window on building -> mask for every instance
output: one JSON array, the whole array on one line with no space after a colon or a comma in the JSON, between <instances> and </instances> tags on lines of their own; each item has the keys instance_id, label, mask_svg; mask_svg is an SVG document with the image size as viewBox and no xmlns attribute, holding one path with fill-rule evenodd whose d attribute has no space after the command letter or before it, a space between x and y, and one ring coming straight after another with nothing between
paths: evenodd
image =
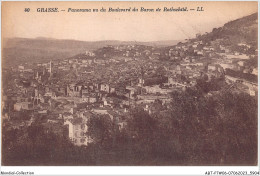
<instances>
[{"instance_id":1,"label":"window on building","mask_svg":"<svg viewBox=\"0 0 260 176\"><path fill-rule=\"evenodd\" d=\"M83 123L81 126L82 131L83 130L85 129L85 125Z\"/></svg>"}]
</instances>

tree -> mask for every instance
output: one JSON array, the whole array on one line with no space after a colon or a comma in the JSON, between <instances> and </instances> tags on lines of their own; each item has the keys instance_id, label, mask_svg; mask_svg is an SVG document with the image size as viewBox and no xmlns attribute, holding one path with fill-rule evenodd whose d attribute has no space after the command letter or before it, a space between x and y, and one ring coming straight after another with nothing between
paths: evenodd
<instances>
[{"instance_id":1,"label":"tree","mask_svg":"<svg viewBox=\"0 0 260 176\"><path fill-rule=\"evenodd\" d=\"M112 128L113 126L112 121L108 115L96 115L98 116L93 116L89 119L87 124L88 126L88 134L94 141L94 143L103 145L106 142L111 139L112 136L111 135L113 130Z\"/></svg>"}]
</instances>

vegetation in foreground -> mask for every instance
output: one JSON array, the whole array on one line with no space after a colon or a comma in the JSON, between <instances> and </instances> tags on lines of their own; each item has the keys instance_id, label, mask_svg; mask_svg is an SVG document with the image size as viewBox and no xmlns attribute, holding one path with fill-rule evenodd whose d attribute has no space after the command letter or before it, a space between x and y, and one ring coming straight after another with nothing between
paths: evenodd
<instances>
[{"instance_id":1,"label":"vegetation in foreground","mask_svg":"<svg viewBox=\"0 0 260 176\"><path fill-rule=\"evenodd\" d=\"M2 161L3 165L99 165L257 165L257 99L245 94L229 93L231 92L219 93L213 96L206 96L197 90L189 89L181 93L175 91L172 95L172 101L170 107L164 107L159 101L155 102L154 106L162 111L155 113L149 114L141 109L132 109L127 127L120 131L118 129L110 119L102 116L89 119L89 135L93 138L94 142L87 146L74 146L65 136L58 136L50 132L46 133L40 123L35 123L26 129L18 130L19 129L7 130L3 127L2 146Z\"/></svg>"}]
</instances>

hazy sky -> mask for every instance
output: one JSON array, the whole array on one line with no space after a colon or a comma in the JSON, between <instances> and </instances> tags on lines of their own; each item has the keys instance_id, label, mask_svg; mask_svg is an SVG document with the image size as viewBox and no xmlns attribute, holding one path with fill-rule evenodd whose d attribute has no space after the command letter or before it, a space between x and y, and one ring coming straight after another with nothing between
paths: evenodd
<instances>
[{"instance_id":1,"label":"hazy sky","mask_svg":"<svg viewBox=\"0 0 260 176\"><path fill-rule=\"evenodd\" d=\"M45 37L61 39L72 39L88 41L106 40L143 41L174 40L181 40L194 37L198 33L210 32L215 27L219 27L229 21L257 12L258 8L257 1L253 2L2 2L2 36L7 38L12 37L22 37L26 38ZM68 8L77 9L100 9L103 7L107 9L110 7L115 8L129 8L133 9L135 7L140 9L140 7L157 9L166 7L170 8L187 7L188 9L200 7L204 8L203 12L192 11L184 12L94 12L67 12ZM37 8L50 8L55 7L59 8L60 13L45 13L36 12ZM24 8L30 8L30 12L24 12ZM63 8L66 11L62 12Z\"/></svg>"}]
</instances>

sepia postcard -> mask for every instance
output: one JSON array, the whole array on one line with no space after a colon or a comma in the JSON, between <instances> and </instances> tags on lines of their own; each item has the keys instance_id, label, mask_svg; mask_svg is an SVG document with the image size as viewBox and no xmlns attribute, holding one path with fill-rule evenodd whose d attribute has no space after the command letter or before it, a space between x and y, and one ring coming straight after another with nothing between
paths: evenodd
<instances>
[{"instance_id":1,"label":"sepia postcard","mask_svg":"<svg viewBox=\"0 0 260 176\"><path fill-rule=\"evenodd\" d=\"M179 166L183 167L192 166L240 166L239 170L209 170L199 173L205 175L259 175L259 169L241 169L242 166L258 167L258 1L180 1L152 2L122 1L118 2L106 1L87 2L49 1L1 1L1 7L1 151L1 166L50 166L122 166ZM11 170L6 167L1 175L36 175L32 169Z\"/></svg>"}]
</instances>

